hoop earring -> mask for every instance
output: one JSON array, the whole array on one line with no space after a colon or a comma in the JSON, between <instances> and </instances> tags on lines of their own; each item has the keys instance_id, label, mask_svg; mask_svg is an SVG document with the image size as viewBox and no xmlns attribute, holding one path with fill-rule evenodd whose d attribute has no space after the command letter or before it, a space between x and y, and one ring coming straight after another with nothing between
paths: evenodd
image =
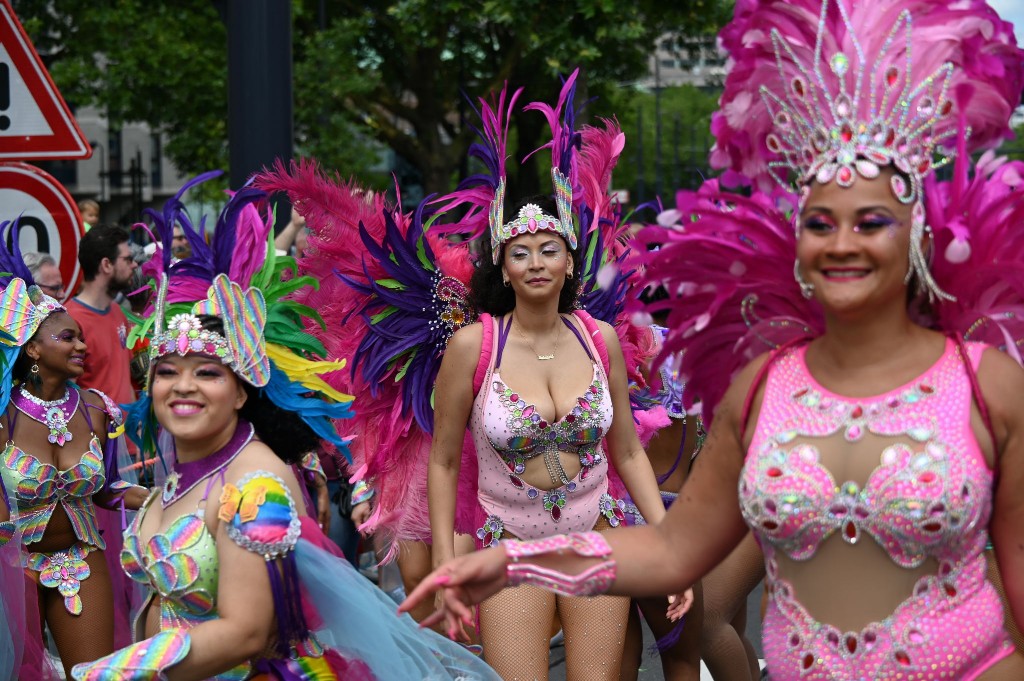
<instances>
[{"instance_id":1,"label":"hoop earring","mask_svg":"<svg viewBox=\"0 0 1024 681\"><path fill-rule=\"evenodd\" d=\"M813 297L814 289L814 285L805 281L802 277L799 266L799 262L797 259L794 263L794 277L799 286L802 296L806 299L810 299Z\"/></svg>"},{"instance_id":2,"label":"hoop earring","mask_svg":"<svg viewBox=\"0 0 1024 681\"><path fill-rule=\"evenodd\" d=\"M573 279L573 273L570 269L567 274L567 279Z\"/></svg>"},{"instance_id":3,"label":"hoop earring","mask_svg":"<svg viewBox=\"0 0 1024 681\"><path fill-rule=\"evenodd\" d=\"M503 279L503 284L505 287L509 287L510 285L510 280L508 279Z\"/></svg>"},{"instance_id":4,"label":"hoop earring","mask_svg":"<svg viewBox=\"0 0 1024 681\"><path fill-rule=\"evenodd\" d=\"M31 373L37 375L39 374L40 369L37 363L33 363L33 364L30 368Z\"/></svg>"}]
</instances>

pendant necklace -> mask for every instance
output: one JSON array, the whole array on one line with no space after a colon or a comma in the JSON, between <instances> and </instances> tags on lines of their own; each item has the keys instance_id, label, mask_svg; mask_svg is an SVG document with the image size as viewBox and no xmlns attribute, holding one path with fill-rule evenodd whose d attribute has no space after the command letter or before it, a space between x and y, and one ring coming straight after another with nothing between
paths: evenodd
<instances>
[{"instance_id":1,"label":"pendant necklace","mask_svg":"<svg viewBox=\"0 0 1024 681\"><path fill-rule=\"evenodd\" d=\"M561 336L562 329L560 325L557 331L555 343L550 354L543 355L539 353L529 339L523 332L516 320L513 313L512 318L513 324L516 328L517 332L520 336L527 344L536 356L537 360L545 361L554 359Z\"/></svg>"},{"instance_id":2,"label":"pendant necklace","mask_svg":"<svg viewBox=\"0 0 1024 681\"><path fill-rule=\"evenodd\" d=\"M51 401L42 400L28 391L23 383L17 392L12 398L12 402L17 409L30 418L44 425L49 429L48 442L63 447L66 442L73 440L73 436L68 427L80 404L80 395L79 390L66 387L64 395L59 399Z\"/></svg>"},{"instance_id":3,"label":"pendant necklace","mask_svg":"<svg viewBox=\"0 0 1024 681\"><path fill-rule=\"evenodd\" d=\"M254 437L254 428L249 422L239 419L234 433L231 438L222 448L203 458L189 462L176 462L167 477L162 489L161 498L162 507L166 508L187 493L202 481L214 474L225 469Z\"/></svg>"}]
</instances>

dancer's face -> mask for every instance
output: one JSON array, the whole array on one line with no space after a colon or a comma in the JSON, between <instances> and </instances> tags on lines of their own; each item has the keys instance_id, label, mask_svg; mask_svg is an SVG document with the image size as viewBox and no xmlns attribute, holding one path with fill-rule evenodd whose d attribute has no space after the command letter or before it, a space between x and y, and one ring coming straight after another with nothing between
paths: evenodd
<instances>
[{"instance_id":1,"label":"dancer's face","mask_svg":"<svg viewBox=\"0 0 1024 681\"><path fill-rule=\"evenodd\" d=\"M912 207L900 203L890 189L891 169L884 169L878 178L870 179L858 176L851 187L844 188L833 182L826 184L812 183L800 217L800 232L797 244L797 255L803 279L814 286L815 296L827 311L839 314L872 310L896 300L904 305L906 298L905 280L909 267L909 250Z\"/></svg>"},{"instance_id":2,"label":"dancer's face","mask_svg":"<svg viewBox=\"0 0 1024 681\"><path fill-rule=\"evenodd\" d=\"M237 412L245 402L246 396L241 383L232 370L217 359L207 355L193 354L182 356L172 354L159 358L155 363L150 388L154 412L159 423L177 440L199 442L220 437L237 417Z\"/></svg>"},{"instance_id":3,"label":"dancer's face","mask_svg":"<svg viewBox=\"0 0 1024 681\"><path fill-rule=\"evenodd\" d=\"M47 376L55 376L59 378L72 379L81 376L84 370L86 347L80 328L73 318L65 312L57 311L48 316L39 327L35 335L25 346L25 352L39 367L40 374Z\"/></svg>"},{"instance_id":4,"label":"dancer's face","mask_svg":"<svg viewBox=\"0 0 1024 681\"><path fill-rule=\"evenodd\" d=\"M572 258L565 241L562 237L551 232L542 231L537 233L520 235L508 241L505 245L502 260L502 272L519 298L542 299L549 297L558 297L569 272L573 270Z\"/></svg>"}]
</instances>

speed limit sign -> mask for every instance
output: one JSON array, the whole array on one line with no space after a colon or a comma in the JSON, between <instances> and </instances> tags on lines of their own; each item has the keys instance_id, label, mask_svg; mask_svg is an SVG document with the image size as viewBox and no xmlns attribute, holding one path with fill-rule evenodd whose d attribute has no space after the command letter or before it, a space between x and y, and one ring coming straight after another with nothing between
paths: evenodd
<instances>
[{"instance_id":1,"label":"speed limit sign","mask_svg":"<svg viewBox=\"0 0 1024 681\"><path fill-rule=\"evenodd\" d=\"M17 162L0 163L0 222L19 220L19 246L23 252L44 252L52 256L58 264L66 290L70 296L77 289L81 272L78 260L78 244L84 232L84 226L76 204L63 186L49 174L29 164Z\"/></svg>"}]
</instances>

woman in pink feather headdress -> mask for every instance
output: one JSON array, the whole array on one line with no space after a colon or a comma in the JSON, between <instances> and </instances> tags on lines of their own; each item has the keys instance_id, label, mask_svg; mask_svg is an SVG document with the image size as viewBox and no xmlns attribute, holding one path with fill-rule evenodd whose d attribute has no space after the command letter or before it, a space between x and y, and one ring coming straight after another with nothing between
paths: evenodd
<instances>
[{"instance_id":1,"label":"woman in pink feather headdress","mask_svg":"<svg viewBox=\"0 0 1024 681\"><path fill-rule=\"evenodd\" d=\"M991 537L1011 613L1024 619L1024 549L1018 529L1024 521L1024 414L1018 406L1024 383L1019 347L1024 341L1024 310L1023 165L985 159L969 180L969 153L1007 137L1007 121L1024 85L1024 53L1016 47L1011 27L981 0L880 2L738 1L735 19L721 34L732 64L714 129L718 140L713 162L755 182L752 197L723 191L715 181L677 200L686 226L639 236L664 246L646 257L647 277L671 291L666 352L684 351L680 371L687 379L684 404L700 396L711 420L709 437L679 500L659 526L511 544L445 565L409 601L415 602L431 588L445 588L440 618L456 619L473 603L510 581L578 592L647 595L674 592L713 568L750 528L764 551L769 601L762 632L770 679L1007 679L1024 677L1024 664L1003 627L1004 605L986 574L985 548ZM940 182L934 171L956 158L951 179Z\"/></svg>"}]
</instances>

